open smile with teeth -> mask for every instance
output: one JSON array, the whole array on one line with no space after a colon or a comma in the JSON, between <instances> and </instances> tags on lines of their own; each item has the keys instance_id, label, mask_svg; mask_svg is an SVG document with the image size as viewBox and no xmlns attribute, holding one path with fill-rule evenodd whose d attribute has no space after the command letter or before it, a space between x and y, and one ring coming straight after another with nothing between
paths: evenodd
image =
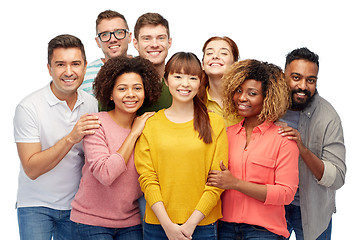
<instances>
[{"instance_id":1,"label":"open smile with teeth","mask_svg":"<svg viewBox=\"0 0 359 240\"><path fill-rule=\"evenodd\" d=\"M242 104L238 104L238 109L241 110L245 110L250 108L250 106Z\"/></svg>"},{"instance_id":2,"label":"open smile with teeth","mask_svg":"<svg viewBox=\"0 0 359 240\"><path fill-rule=\"evenodd\" d=\"M190 90L176 90L182 95L188 95L192 92Z\"/></svg>"},{"instance_id":3,"label":"open smile with teeth","mask_svg":"<svg viewBox=\"0 0 359 240\"><path fill-rule=\"evenodd\" d=\"M109 48L111 49L115 49L121 47L118 45L114 46L110 46Z\"/></svg>"},{"instance_id":4,"label":"open smile with teeth","mask_svg":"<svg viewBox=\"0 0 359 240\"><path fill-rule=\"evenodd\" d=\"M74 82L76 80L74 79L61 79L65 82Z\"/></svg>"},{"instance_id":5,"label":"open smile with teeth","mask_svg":"<svg viewBox=\"0 0 359 240\"><path fill-rule=\"evenodd\" d=\"M127 101L125 102L124 103L124 104L129 105L133 105L137 103L137 101Z\"/></svg>"},{"instance_id":6,"label":"open smile with teeth","mask_svg":"<svg viewBox=\"0 0 359 240\"><path fill-rule=\"evenodd\" d=\"M159 51L152 51L147 53L152 56L156 56L160 55L161 52Z\"/></svg>"},{"instance_id":7,"label":"open smile with teeth","mask_svg":"<svg viewBox=\"0 0 359 240\"><path fill-rule=\"evenodd\" d=\"M213 67L218 67L223 66L223 64L217 63L211 63L210 66Z\"/></svg>"}]
</instances>

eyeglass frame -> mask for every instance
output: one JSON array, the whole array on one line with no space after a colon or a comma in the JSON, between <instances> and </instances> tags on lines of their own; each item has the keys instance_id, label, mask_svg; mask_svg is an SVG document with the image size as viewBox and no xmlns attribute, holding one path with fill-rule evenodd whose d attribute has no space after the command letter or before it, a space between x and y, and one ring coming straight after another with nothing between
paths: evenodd
<instances>
[{"instance_id":1,"label":"eyeglass frame","mask_svg":"<svg viewBox=\"0 0 359 240\"><path fill-rule=\"evenodd\" d=\"M97 34L97 36L100 40L102 42L107 42L111 40L111 35L113 35L117 40L121 40L124 39L129 31L128 29L118 29L116 30L111 32L109 31L105 31ZM109 33L110 35L109 40L105 41L102 40L100 36L100 35L104 33ZM120 31L121 31L121 30L125 32L125 33L124 37L119 39L119 38L116 37L115 32Z\"/></svg>"}]
</instances>

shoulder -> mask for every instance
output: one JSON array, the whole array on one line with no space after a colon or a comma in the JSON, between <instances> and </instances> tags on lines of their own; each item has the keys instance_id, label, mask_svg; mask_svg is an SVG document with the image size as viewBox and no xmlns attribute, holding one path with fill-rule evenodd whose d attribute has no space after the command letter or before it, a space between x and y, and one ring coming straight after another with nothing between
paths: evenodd
<instances>
[{"instance_id":1,"label":"shoulder","mask_svg":"<svg viewBox=\"0 0 359 240\"><path fill-rule=\"evenodd\" d=\"M98 59L88 64L87 67L88 68L102 67L104 64L101 58L99 59Z\"/></svg>"},{"instance_id":2,"label":"shoulder","mask_svg":"<svg viewBox=\"0 0 359 240\"><path fill-rule=\"evenodd\" d=\"M98 102L96 98L88 93L82 89L78 89L78 93L80 97L83 101L86 106L91 108L92 110L93 108L93 112L97 112L98 106Z\"/></svg>"},{"instance_id":3,"label":"shoulder","mask_svg":"<svg viewBox=\"0 0 359 240\"><path fill-rule=\"evenodd\" d=\"M219 115L213 112L208 112L209 118L211 122L212 128L214 124L214 126L218 126L217 125L220 127L224 127L225 126L223 117L222 117Z\"/></svg>"},{"instance_id":4,"label":"shoulder","mask_svg":"<svg viewBox=\"0 0 359 240\"><path fill-rule=\"evenodd\" d=\"M334 117L339 117L339 116L337 112L333 106L327 100L322 97L318 95L317 98L317 104L319 108L321 114L324 113L327 115L329 114Z\"/></svg>"}]
</instances>

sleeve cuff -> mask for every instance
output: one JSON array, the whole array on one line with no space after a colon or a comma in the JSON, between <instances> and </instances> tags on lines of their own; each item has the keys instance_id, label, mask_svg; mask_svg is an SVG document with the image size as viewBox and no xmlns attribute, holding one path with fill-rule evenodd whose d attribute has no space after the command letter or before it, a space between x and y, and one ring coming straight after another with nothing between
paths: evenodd
<instances>
[{"instance_id":1,"label":"sleeve cuff","mask_svg":"<svg viewBox=\"0 0 359 240\"><path fill-rule=\"evenodd\" d=\"M324 172L322 177L320 181L318 181L318 185L319 184L326 187L330 187L334 182L336 178L336 167L331 163L327 161L323 161L324 167Z\"/></svg>"}]
</instances>

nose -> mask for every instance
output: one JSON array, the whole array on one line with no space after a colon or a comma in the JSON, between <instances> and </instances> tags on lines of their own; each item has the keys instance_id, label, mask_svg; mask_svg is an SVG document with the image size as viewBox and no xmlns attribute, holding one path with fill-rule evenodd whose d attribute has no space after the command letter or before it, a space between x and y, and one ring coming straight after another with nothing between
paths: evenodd
<instances>
[{"instance_id":1,"label":"nose","mask_svg":"<svg viewBox=\"0 0 359 240\"><path fill-rule=\"evenodd\" d=\"M156 37L154 37L152 38L150 43L152 47L157 47L158 45L158 41Z\"/></svg>"},{"instance_id":2,"label":"nose","mask_svg":"<svg viewBox=\"0 0 359 240\"><path fill-rule=\"evenodd\" d=\"M129 88L127 91L126 97L131 98L135 96L134 91L132 88Z\"/></svg>"},{"instance_id":3,"label":"nose","mask_svg":"<svg viewBox=\"0 0 359 240\"><path fill-rule=\"evenodd\" d=\"M65 75L68 77L72 75L73 73L73 71L71 65L67 65L65 71Z\"/></svg>"},{"instance_id":4,"label":"nose","mask_svg":"<svg viewBox=\"0 0 359 240\"><path fill-rule=\"evenodd\" d=\"M302 90L307 90L308 88L308 87L306 79L301 79L303 80L300 80L298 84L298 88Z\"/></svg>"},{"instance_id":5,"label":"nose","mask_svg":"<svg viewBox=\"0 0 359 240\"><path fill-rule=\"evenodd\" d=\"M189 81L188 77L184 77L182 80L181 85L184 87L188 87L189 85Z\"/></svg>"},{"instance_id":6,"label":"nose","mask_svg":"<svg viewBox=\"0 0 359 240\"><path fill-rule=\"evenodd\" d=\"M218 59L219 58L219 54L216 52L214 52L212 56L213 59Z\"/></svg>"},{"instance_id":7,"label":"nose","mask_svg":"<svg viewBox=\"0 0 359 240\"><path fill-rule=\"evenodd\" d=\"M236 94L238 98L237 98L239 102L246 102L247 100L247 95L245 93L241 92L239 93L237 92Z\"/></svg>"}]
</instances>

